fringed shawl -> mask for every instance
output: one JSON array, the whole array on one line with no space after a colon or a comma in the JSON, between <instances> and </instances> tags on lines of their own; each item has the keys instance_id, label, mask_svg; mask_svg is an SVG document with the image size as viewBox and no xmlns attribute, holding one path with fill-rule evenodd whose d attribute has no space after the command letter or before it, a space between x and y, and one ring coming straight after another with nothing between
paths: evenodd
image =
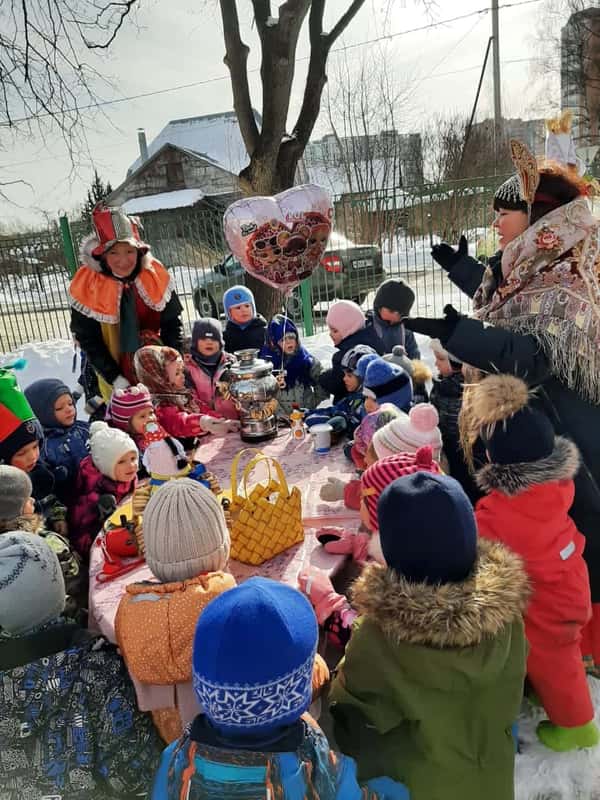
<instances>
[{"instance_id":1,"label":"fringed shawl","mask_svg":"<svg viewBox=\"0 0 600 800\"><path fill-rule=\"evenodd\" d=\"M502 272L505 277L497 287L491 269L487 269L473 302L473 316L481 321L519 333L534 335L548 358L555 376L587 400L594 403L600 403L600 243L597 219L592 215L586 198L580 197L544 216L508 245L502 254Z\"/></svg>"}]
</instances>

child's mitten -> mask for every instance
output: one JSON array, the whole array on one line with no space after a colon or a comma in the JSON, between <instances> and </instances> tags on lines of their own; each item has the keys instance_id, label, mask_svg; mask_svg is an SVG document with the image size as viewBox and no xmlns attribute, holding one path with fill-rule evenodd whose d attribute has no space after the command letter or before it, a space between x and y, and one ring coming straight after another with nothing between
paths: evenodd
<instances>
[{"instance_id":1,"label":"child's mitten","mask_svg":"<svg viewBox=\"0 0 600 800\"><path fill-rule=\"evenodd\" d=\"M345 481L341 480L341 479L330 476L321 487L320 492L320 499L330 502L341 500L344 498Z\"/></svg>"},{"instance_id":2,"label":"child's mitten","mask_svg":"<svg viewBox=\"0 0 600 800\"><path fill-rule=\"evenodd\" d=\"M316 570L308 570L298 575L298 582L300 590L308 597L314 609L318 622L322 625L336 610L341 611L349 605L347 599L335 591L328 576L323 572Z\"/></svg>"},{"instance_id":3,"label":"child's mitten","mask_svg":"<svg viewBox=\"0 0 600 800\"><path fill-rule=\"evenodd\" d=\"M240 430L240 424L239 420L232 420L224 418L217 418L206 415L200 416L200 423L201 427L204 431L218 435L224 435L230 432L234 432Z\"/></svg>"}]
</instances>

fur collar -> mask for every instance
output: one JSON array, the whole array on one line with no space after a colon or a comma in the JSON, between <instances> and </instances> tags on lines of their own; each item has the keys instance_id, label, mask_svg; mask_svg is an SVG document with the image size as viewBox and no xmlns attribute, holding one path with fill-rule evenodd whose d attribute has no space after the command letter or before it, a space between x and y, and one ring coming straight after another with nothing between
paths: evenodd
<instances>
[{"instance_id":1,"label":"fur collar","mask_svg":"<svg viewBox=\"0 0 600 800\"><path fill-rule=\"evenodd\" d=\"M476 473L475 477L478 487L486 493L497 490L507 495L515 495L537 485L553 482L573 479L580 466L580 455L577 446L567 438L556 436L553 452L547 457L534 462L511 464L506 465L491 463L486 465Z\"/></svg>"},{"instance_id":2,"label":"fur collar","mask_svg":"<svg viewBox=\"0 0 600 800\"><path fill-rule=\"evenodd\" d=\"M92 271L102 273L100 263L97 259L93 257L92 252L98 245L99 241L95 233L91 233L82 240L80 246L80 258L81 264L91 269ZM149 267L154 259L149 250L143 256L141 263L141 269L145 269Z\"/></svg>"},{"instance_id":3,"label":"fur collar","mask_svg":"<svg viewBox=\"0 0 600 800\"><path fill-rule=\"evenodd\" d=\"M0 533L15 531L33 533L37 533L43 529L43 518L36 513L31 515L21 515L12 519L0 519Z\"/></svg>"},{"instance_id":4,"label":"fur collar","mask_svg":"<svg viewBox=\"0 0 600 800\"><path fill-rule=\"evenodd\" d=\"M435 585L411 583L391 569L375 564L368 565L352 587L353 604L359 614L367 617L380 627L386 637L395 642L441 648L474 646L478 644L487 636L493 637L505 626L521 616L526 605L529 593L527 578L522 562L518 556L499 543L478 539L478 561L472 576L464 582Z\"/></svg>"}]
</instances>

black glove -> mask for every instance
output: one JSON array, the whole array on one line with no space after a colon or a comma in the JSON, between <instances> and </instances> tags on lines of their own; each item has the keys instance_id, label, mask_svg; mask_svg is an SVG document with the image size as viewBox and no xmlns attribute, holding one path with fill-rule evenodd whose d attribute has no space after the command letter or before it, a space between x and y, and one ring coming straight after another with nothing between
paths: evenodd
<instances>
[{"instance_id":1,"label":"black glove","mask_svg":"<svg viewBox=\"0 0 600 800\"><path fill-rule=\"evenodd\" d=\"M99 512L101 521L103 521L113 514L117 507L116 499L114 495L106 493L100 496L97 503L97 507Z\"/></svg>"},{"instance_id":2,"label":"black glove","mask_svg":"<svg viewBox=\"0 0 600 800\"><path fill-rule=\"evenodd\" d=\"M452 305L448 304L444 309L445 318L439 319L433 319L421 317L404 319L403 323L405 327L415 332L439 339L444 346L451 337L458 322L463 317Z\"/></svg>"},{"instance_id":3,"label":"black glove","mask_svg":"<svg viewBox=\"0 0 600 800\"><path fill-rule=\"evenodd\" d=\"M458 249L456 250L448 244L444 242L433 246L431 252L432 257L445 271L450 271L460 259L468 254L468 245L466 237L462 235L459 240Z\"/></svg>"}]
</instances>

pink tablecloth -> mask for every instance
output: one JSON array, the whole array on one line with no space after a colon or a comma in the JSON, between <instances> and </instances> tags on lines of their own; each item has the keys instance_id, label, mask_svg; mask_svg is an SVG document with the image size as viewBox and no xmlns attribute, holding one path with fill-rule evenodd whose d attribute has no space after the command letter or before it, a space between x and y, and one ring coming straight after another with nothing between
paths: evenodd
<instances>
[{"instance_id":1,"label":"pink tablecloth","mask_svg":"<svg viewBox=\"0 0 600 800\"><path fill-rule=\"evenodd\" d=\"M303 542L257 567L230 560L229 569L238 582L259 574L297 587L297 574L306 563L321 569L331 576L342 567L345 557L326 553L314 537L315 528L328 524L356 528L360 525L357 513L344 508L343 502L325 503L319 499L319 488L329 474L349 480L354 476L354 468L343 454L341 447L334 448L328 455L317 455L313 452L310 440L298 443L291 440L287 431L271 442L260 446L261 451L277 458L283 466L286 477L290 484L299 486L302 492L304 524L306 536ZM114 621L118 605L127 585L146 580L153 580L153 576L148 567L144 565L121 577L107 583L98 583L95 579L103 564L100 547L92 546L90 566L89 623L91 628L98 630L111 641L115 642ZM236 434L221 438L213 437L198 448L196 457L204 462L216 475L223 489L229 488L231 463L236 453L244 446Z\"/></svg>"}]
</instances>

